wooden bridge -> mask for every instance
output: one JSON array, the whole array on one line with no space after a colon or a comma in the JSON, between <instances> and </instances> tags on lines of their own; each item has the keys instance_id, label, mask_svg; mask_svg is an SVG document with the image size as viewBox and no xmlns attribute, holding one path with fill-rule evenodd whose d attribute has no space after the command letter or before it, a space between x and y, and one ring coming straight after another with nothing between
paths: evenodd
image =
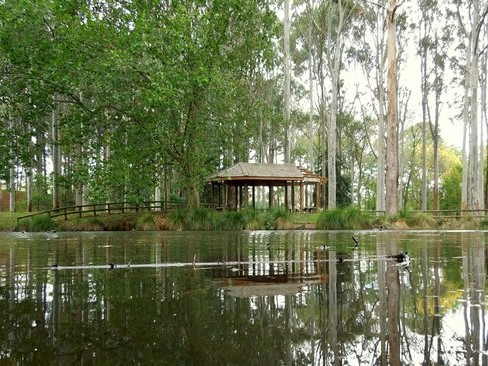
<instances>
[{"instance_id":1,"label":"wooden bridge","mask_svg":"<svg viewBox=\"0 0 488 366\"><path fill-rule=\"evenodd\" d=\"M138 204L127 202L105 203L98 203L83 205L70 206L28 214L17 218L17 223L25 219L31 219L35 217L44 215L51 218L62 217L67 220L69 216L76 216L80 218L88 216L96 216L100 214L113 214L129 212L151 211L160 212L166 212L180 208L186 207L186 202L176 201L146 201Z\"/></svg>"}]
</instances>

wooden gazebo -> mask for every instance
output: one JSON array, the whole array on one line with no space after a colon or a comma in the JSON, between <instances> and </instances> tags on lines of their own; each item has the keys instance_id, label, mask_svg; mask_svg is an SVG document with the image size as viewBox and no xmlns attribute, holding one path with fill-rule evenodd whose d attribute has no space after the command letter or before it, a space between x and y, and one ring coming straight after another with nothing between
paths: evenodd
<instances>
[{"instance_id":1,"label":"wooden gazebo","mask_svg":"<svg viewBox=\"0 0 488 366\"><path fill-rule=\"evenodd\" d=\"M239 163L229 168L213 174L208 180L211 185L211 203L213 207L236 209L252 206L256 208L256 187L265 187L268 191L268 207L273 207L274 199L274 188L279 187L284 187L284 204L287 209L296 210L296 190L298 189L299 198L297 202L301 211L321 208L321 197L327 179L315 173L291 164L245 163ZM315 189L314 202L307 202L308 193L310 189Z\"/></svg>"}]
</instances>

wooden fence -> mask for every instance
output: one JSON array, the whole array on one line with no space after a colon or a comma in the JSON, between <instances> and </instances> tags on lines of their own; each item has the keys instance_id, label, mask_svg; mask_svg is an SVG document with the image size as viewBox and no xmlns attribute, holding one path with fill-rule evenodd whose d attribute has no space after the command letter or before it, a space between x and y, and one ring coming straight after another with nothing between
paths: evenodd
<instances>
[{"instance_id":1,"label":"wooden fence","mask_svg":"<svg viewBox=\"0 0 488 366\"><path fill-rule=\"evenodd\" d=\"M128 202L104 203L100 203L63 207L55 209L38 212L18 217L17 219L17 223L25 219L30 219L36 216L46 215L51 218L62 217L67 220L69 216L76 216L80 217L92 216L96 216L103 213L108 215L112 214L128 212L151 211L157 211L161 212L173 210L184 207L186 207L186 203L171 201L148 201L137 204Z\"/></svg>"},{"instance_id":2,"label":"wooden fence","mask_svg":"<svg viewBox=\"0 0 488 366\"><path fill-rule=\"evenodd\" d=\"M65 221L70 216L79 216L77 217L96 216L99 214L112 214L128 212L153 211L165 212L186 207L186 203L179 201L148 201L136 204L128 202L104 203L100 203L63 207L55 209L38 212L18 217L17 224L22 220L31 218L42 215L46 215L52 218L59 217L64 217ZM420 210L408 211L408 214L417 214L424 213L429 215L438 219L444 218L449 219L458 219L470 217L480 219L488 216L488 209L472 210L462 210ZM385 211L363 211L377 215L384 215ZM209 206L204 204L201 206Z\"/></svg>"}]
</instances>

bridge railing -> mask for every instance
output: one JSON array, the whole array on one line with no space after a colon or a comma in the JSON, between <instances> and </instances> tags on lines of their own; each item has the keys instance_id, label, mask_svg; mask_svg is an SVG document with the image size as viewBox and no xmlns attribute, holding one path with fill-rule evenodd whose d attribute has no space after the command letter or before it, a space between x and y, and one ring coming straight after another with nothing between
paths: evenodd
<instances>
[{"instance_id":1,"label":"bridge railing","mask_svg":"<svg viewBox=\"0 0 488 366\"><path fill-rule=\"evenodd\" d=\"M179 201L146 201L137 204L130 202L97 203L93 204L79 205L62 207L55 209L43 211L21 216L17 218L17 223L24 219L29 219L37 216L46 215L52 218L59 217L64 217L65 221L70 216L76 215L81 218L91 215L96 216L102 213L111 214L128 212L151 211L167 211L176 209L186 207L186 203Z\"/></svg>"}]
</instances>

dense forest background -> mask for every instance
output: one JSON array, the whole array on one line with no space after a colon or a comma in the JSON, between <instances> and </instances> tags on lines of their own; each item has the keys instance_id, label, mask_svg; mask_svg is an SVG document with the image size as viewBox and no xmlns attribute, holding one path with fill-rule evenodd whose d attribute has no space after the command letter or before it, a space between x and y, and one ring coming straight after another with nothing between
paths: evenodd
<instances>
[{"instance_id":1,"label":"dense forest background","mask_svg":"<svg viewBox=\"0 0 488 366\"><path fill-rule=\"evenodd\" d=\"M394 0L303 0L299 1L241 0L2 0L0 10L0 184L10 192L10 210L55 208L66 205L107 202L181 199L193 208L206 201L206 178L215 171L239 162L294 163L328 177L327 207L354 205L364 209L390 212L415 209L485 209L487 114L488 3L477 0L416 0L398 3ZM443 141L441 132L458 131L458 146L449 146ZM25 191L25 199L20 207L15 206L15 191Z\"/></svg>"}]
</instances>

